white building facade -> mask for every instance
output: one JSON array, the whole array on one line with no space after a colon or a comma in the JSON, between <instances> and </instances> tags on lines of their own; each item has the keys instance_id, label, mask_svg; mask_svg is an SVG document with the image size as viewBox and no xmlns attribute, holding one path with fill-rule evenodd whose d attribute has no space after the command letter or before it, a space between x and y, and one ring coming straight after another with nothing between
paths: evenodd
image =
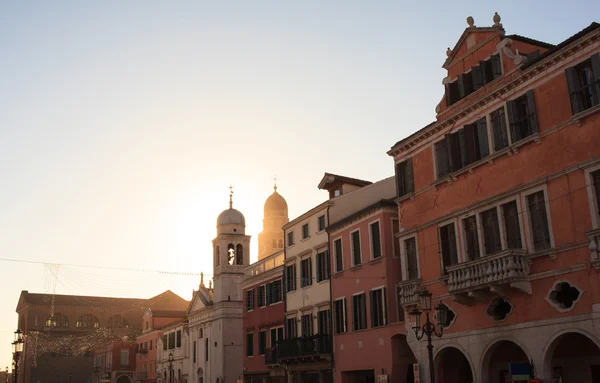
<instances>
[{"instance_id":1,"label":"white building facade","mask_svg":"<svg viewBox=\"0 0 600 383\"><path fill-rule=\"evenodd\" d=\"M188 328L186 321L179 321L166 326L163 330L163 335L158 341L157 360L156 364L157 380L158 383L188 383L188 364L189 360L188 345L189 341Z\"/></svg>"}]
</instances>

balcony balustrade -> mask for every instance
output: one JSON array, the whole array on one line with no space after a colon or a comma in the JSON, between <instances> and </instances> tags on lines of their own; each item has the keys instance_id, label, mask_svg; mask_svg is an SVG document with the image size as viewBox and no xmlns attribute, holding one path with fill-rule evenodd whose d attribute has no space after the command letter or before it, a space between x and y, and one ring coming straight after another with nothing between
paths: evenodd
<instances>
[{"instance_id":1,"label":"balcony balustrade","mask_svg":"<svg viewBox=\"0 0 600 383\"><path fill-rule=\"evenodd\" d=\"M407 306L414 305L419 303L419 298L418 293L420 292L421 280L419 279L410 280L401 282L397 285L397 289L399 302L401 306Z\"/></svg>"},{"instance_id":2,"label":"balcony balustrade","mask_svg":"<svg viewBox=\"0 0 600 383\"><path fill-rule=\"evenodd\" d=\"M591 264L596 270L600 270L600 229L596 229L587 233L588 237L590 241L588 248L590 251L590 260Z\"/></svg>"},{"instance_id":3,"label":"balcony balustrade","mask_svg":"<svg viewBox=\"0 0 600 383\"><path fill-rule=\"evenodd\" d=\"M472 298L483 300L489 300L490 294L508 295L507 289L515 289L531 295L531 286L529 280L529 266L525 250L518 250L510 249L474 260L453 265L446 268L449 274L448 283L448 291L458 302L467 303Z\"/></svg>"},{"instance_id":4,"label":"balcony balustrade","mask_svg":"<svg viewBox=\"0 0 600 383\"><path fill-rule=\"evenodd\" d=\"M277 347L278 348L277 353L280 361L282 362L299 361L303 359L321 359L330 360L332 352L332 336L328 334L318 334L313 336L306 337L280 340Z\"/></svg>"}]
</instances>

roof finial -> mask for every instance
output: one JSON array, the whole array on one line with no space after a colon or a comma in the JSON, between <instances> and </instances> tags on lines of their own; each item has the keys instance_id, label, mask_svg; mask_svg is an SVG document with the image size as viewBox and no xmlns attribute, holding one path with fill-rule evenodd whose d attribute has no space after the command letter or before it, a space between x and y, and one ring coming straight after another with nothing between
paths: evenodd
<instances>
[{"instance_id":1,"label":"roof finial","mask_svg":"<svg viewBox=\"0 0 600 383\"><path fill-rule=\"evenodd\" d=\"M277 191L277 187L276 180L277 182L276 174L273 179L274 183L274 191Z\"/></svg>"},{"instance_id":2,"label":"roof finial","mask_svg":"<svg viewBox=\"0 0 600 383\"><path fill-rule=\"evenodd\" d=\"M232 201L233 191L233 187L230 183L229 190L230 188L229 203L230 209L232 209L232 203L233 205Z\"/></svg>"},{"instance_id":3,"label":"roof finial","mask_svg":"<svg viewBox=\"0 0 600 383\"><path fill-rule=\"evenodd\" d=\"M501 19L500 14L499 16L498 12L495 12L494 17L493 15L494 26L499 27L497 26L501 27L503 25L500 23Z\"/></svg>"},{"instance_id":4,"label":"roof finial","mask_svg":"<svg viewBox=\"0 0 600 383\"><path fill-rule=\"evenodd\" d=\"M204 287L203 276L204 276L202 271L200 274L201 277L200 284L201 287Z\"/></svg>"},{"instance_id":5,"label":"roof finial","mask_svg":"<svg viewBox=\"0 0 600 383\"><path fill-rule=\"evenodd\" d=\"M466 20L469 27L474 27L474 18L472 16L468 16Z\"/></svg>"}]
</instances>

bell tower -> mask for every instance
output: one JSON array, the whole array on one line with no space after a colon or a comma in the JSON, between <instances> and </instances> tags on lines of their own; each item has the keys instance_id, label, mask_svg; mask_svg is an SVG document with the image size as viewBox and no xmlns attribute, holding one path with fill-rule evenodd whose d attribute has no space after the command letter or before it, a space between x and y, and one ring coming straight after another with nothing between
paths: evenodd
<instances>
[{"instance_id":1,"label":"bell tower","mask_svg":"<svg viewBox=\"0 0 600 383\"><path fill-rule=\"evenodd\" d=\"M258 236L258 259L261 260L278 251L283 251L284 247L284 233L282 226L289 222L288 213L288 208L286 200L277 192L276 176L274 179L274 191L266 200L264 206L263 231Z\"/></svg>"},{"instance_id":2,"label":"bell tower","mask_svg":"<svg viewBox=\"0 0 600 383\"><path fill-rule=\"evenodd\" d=\"M213 255L214 285L213 302L228 301L238 301L242 300L241 285L245 274L244 270L250 263L250 236L245 235L245 218L241 212L233 208L233 187L230 185L229 204L229 209L224 210L218 217L216 226L217 232L216 238L212 240L213 246Z\"/></svg>"}]
</instances>

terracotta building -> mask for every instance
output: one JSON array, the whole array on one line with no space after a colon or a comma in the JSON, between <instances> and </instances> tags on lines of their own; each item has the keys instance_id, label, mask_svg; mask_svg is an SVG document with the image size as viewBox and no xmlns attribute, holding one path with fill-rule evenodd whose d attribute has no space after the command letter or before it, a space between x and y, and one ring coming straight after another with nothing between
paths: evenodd
<instances>
[{"instance_id":1,"label":"terracotta building","mask_svg":"<svg viewBox=\"0 0 600 383\"><path fill-rule=\"evenodd\" d=\"M141 331L140 324L145 307L181 310L187 308L188 302L170 291L161 294L149 299L137 299L46 294L38 294L22 291L16 310L18 314L18 328L23 331L24 348L19 361L18 383L25 383L65 378L67 373L74 382L78 381L87 382L93 375L94 363L91 350L95 347L126 336L135 337L136 332Z\"/></svg>"},{"instance_id":2,"label":"terracotta building","mask_svg":"<svg viewBox=\"0 0 600 383\"><path fill-rule=\"evenodd\" d=\"M396 143L388 153L395 160L402 280L398 287L400 303L409 311L418 303L417 292L424 287L433 293L434 306L441 301L450 309L442 336L433 340L435 381L443 383L464 382L498 383L513 380L520 381L531 376L568 382L588 383L600 381L600 279L599 274L600 202L600 115L600 25L594 23L556 46L515 34L507 35L496 13L490 27L477 27L469 17L468 26L452 50L448 49L446 61L445 96L436 108L437 120ZM428 356L425 340L418 341L408 322L408 343L418 361L423 382L428 380Z\"/></svg>"},{"instance_id":3,"label":"terracotta building","mask_svg":"<svg viewBox=\"0 0 600 383\"><path fill-rule=\"evenodd\" d=\"M163 334L162 329L175 322L180 321L186 317L186 310L175 311L163 310L153 310L148 308L144 314L142 321L142 333L136 339L136 355L136 367L135 382L153 383L157 383L157 357L158 341L162 338Z\"/></svg>"},{"instance_id":4,"label":"terracotta building","mask_svg":"<svg viewBox=\"0 0 600 383\"><path fill-rule=\"evenodd\" d=\"M136 343L133 341L116 341L100 345L94 348L92 352L94 360L94 371L92 383L129 383L133 382L136 365ZM60 376L58 376L56 381L60 381ZM73 377L69 376L71 382Z\"/></svg>"},{"instance_id":5,"label":"terracotta building","mask_svg":"<svg viewBox=\"0 0 600 383\"><path fill-rule=\"evenodd\" d=\"M394 199L396 193L394 176L336 198L329 210L331 222L328 227L332 274L331 280L334 344L335 382L365 382L372 383L383 378L391 382L405 382L409 365L415 360L405 358L405 351L408 347L405 339L404 310L397 305L396 284L401 281L399 249L395 244L393 233L398 231L398 212Z\"/></svg>"},{"instance_id":6,"label":"terracotta building","mask_svg":"<svg viewBox=\"0 0 600 383\"><path fill-rule=\"evenodd\" d=\"M279 251L249 266L246 270L246 278L242 284L242 288L244 296L244 312L243 316L244 332L244 378L246 383L262 383L266 381L283 383L285 376L285 371L278 361L276 344L283 339L284 329L283 280L284 256L283 251Z\"/></svg>"}]
</instances>

